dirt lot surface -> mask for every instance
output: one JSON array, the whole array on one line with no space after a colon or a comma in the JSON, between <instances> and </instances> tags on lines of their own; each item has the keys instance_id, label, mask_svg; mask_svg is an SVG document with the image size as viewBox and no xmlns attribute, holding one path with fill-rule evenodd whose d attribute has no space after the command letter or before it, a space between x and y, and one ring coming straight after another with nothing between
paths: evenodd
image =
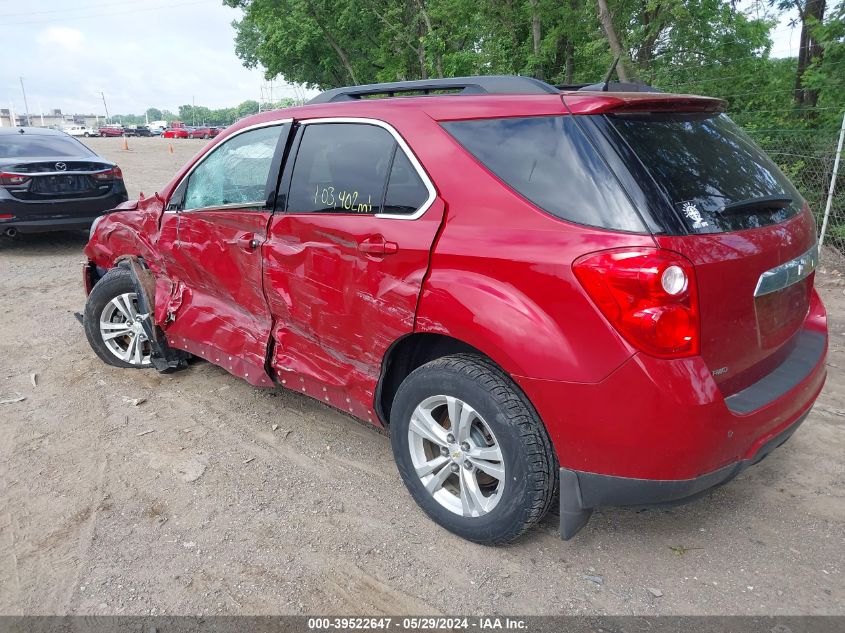
<instances>
[{"instance_id":1,"label":"dirt lot surface","mask_svg":"<svg viewBox=\"0 0 845 633\"><path fill-rule=\"evenodd\" d=\"M205 362L170 376L104 366L90 350L74 313L83 310L80 267L86 234L66 233L0 240L0 400L24 396L21 402L0 404L0 614L336 614L487 613L544 614L845 614L845 286L839 265L828 263L817 281L832 317L828 383L813 413L788 444L731 483L698 502L677 508L645 511L610 509L597 513L584 531L570 543L558 540L554 516L512 546L491 548L465 542L432 524L413 503L395 471L387 438L312 400L288 391L259 390ZM161 139L130 139L130 152L122 149L122 139L92 139L89 145L122 166L131 195L154 193L203 142L173 139L174 154Z\"/></svg>"}]
</instances>

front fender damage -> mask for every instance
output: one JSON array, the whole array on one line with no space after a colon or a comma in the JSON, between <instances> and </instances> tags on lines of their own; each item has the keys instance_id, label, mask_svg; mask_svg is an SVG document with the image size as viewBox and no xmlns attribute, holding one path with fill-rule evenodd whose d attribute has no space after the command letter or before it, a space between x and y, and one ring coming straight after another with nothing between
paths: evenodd
<instances>
[{"instance_id":1,"label":"front fender damage","mask_svg":"<svg viewBox=\"0 0 845 633\"><path fill-rule=\"evenodd\" d=\"M184 351L173 348L168 345L163 332L156 322L155 315L155 279L150 269L146 267L140 259L134 256L124 256L117 261L117 265L129 271L135 288L140 313L150 315L142 323L151 347L151 363L158 372L168 373L186 367L190 354Z\"/></svg>"}]
</instances>

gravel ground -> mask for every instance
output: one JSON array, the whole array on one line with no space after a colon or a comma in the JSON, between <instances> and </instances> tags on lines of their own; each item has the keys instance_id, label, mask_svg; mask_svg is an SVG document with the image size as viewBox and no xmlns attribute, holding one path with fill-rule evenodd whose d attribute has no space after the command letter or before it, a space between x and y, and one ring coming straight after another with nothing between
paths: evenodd
<instances>
[{"instance_id":1,"label":"gravel ground","mask_svg":"<svg viewBox=\"0 0 845 633\"><path fill-rule=\"evenodd\" d=\"M807 422L787 444L727 486L688 506L648 511L609 509L596 514L586 529L570 543L558 540L554 516L512 546L493 548L467 543L435 526L415 506L396 473L387 438L314 401L288 391L257 390L209 363L199 363L175 375L108 367L95 358L74 315L84 307L80 268L85 234L65 233L0 240L0 400L24 395L25 401L0 405L0 614L416 614L845 614L845 472L842 465L845 452L845 285L838 266L829 263L817 279L832 318L828 384ZM122 150L122 139L92 139L91 147L122 165L131 196L159 188L204 142L187 140L129 139L130 151Z\"/></svg>"}]
</instances>

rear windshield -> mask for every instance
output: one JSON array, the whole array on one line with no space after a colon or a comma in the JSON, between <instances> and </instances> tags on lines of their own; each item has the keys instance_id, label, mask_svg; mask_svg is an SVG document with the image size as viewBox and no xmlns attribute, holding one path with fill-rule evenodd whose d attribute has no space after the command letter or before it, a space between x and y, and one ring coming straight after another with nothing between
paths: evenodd
<instances>
[{"instance_id":1,"label":"rear windshield","mask_svg":"<svg viewBox=\"0 0 845 633\"><path fill-rule=\"evenodd\" d=\"M708 233L742 230L781 222L801 211L803 199L786 177L756 144L724 114L649 114L645 115L612 115L607 118L636 154L666 196L691 233Z\"/></svg>"},{"instance_id":2,"label":"rear windshield","mask_svg":"<svg viewBox=\"0 0 845 633\"><path fill-rule=\"evenodd\" d=\"M606 164L581 131L572 116L540 116L534 117L469 120L443 123L443 127L488 169L513 189L540 208L557 217L577 223L632 232L645 232L646 228L621 186Z\"/></svg>"},{"instance_id":3,"label":"rear windshield","mask_svg":"<svg viewBox=\"0 0 845 633\"><path fill-rule=\"evenodd\" d=\"M79 142L67 136L26 134L8 134L0 135L0 158L86 157L95 155Z\"/></svg>"}]
</instances>

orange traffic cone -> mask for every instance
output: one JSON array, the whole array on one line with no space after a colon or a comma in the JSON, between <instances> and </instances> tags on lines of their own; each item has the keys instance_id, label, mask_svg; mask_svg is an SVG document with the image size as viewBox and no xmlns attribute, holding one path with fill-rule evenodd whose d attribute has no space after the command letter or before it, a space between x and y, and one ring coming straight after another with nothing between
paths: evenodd
<instances>
[{"instance_id":1,"label":"orange traffic cone","mask_svg":"<svg viewBox=\"0 0 845 633\"><path fill-rule=\"evenodd\" d=\"M123 150L129 150L128 141L127 137L125 136L122 138L124 139L123 146Z\"/></svg>"},{"instance_id":2,"label":"orange traffic cone","mask_svg":"<svg viewBox=\"0 0 845 633\"><path fill-rule=\"evenodd\" d=\"M168 145L168 150L170 154L173 154L174 152L173 148L172 143Z\"/></svg>"}]
</instances>

